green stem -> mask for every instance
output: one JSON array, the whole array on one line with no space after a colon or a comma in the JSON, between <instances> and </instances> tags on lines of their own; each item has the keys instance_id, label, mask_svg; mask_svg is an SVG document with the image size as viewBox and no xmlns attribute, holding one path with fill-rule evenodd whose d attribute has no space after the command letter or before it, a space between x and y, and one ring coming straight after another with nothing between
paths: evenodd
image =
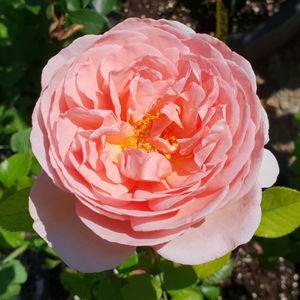
<instances>
[{"instance_id":1,"label":"green stem","mask_svg":"<svg viewBox=\"0 0 300 300\"><path fill-rule=\"evenodd\" d=\"M167 294L165 290L163 290L163 292L164 300L167 300Z\"/></svg>"},{"instance_id":2,"label":"green stem","mask_svg":"<svg viewBox=\"0 0 300 300\"><path fill-rule=\"evenodd\" d=\"M16 249L2 261L2 263L6 263L14 259L24 252L28 247L28 243L25 244Z\"/></svg>"}]
</instances>

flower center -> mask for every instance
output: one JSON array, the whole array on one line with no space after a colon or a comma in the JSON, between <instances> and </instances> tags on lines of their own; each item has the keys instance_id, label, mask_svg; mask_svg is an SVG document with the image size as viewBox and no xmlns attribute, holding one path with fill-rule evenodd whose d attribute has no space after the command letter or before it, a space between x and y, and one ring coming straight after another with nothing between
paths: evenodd
<instances>
[{"instance_id":1,"label":"flower center","mask_svg":"<svg viewBox=\"0 0 300 300\"><path fill-rule=\"evenodd\" d=\"M134 130L134 134L130 137L127 140L122 146L122 152L126 149L133 148L138 148L147 152L158 152L158 150L151 145L147 140L151 134L152 127L153 123L153 121L158 119L160 117L156 114L147 113L144 117L144 118L133 124Z\"/></svg>"},{"instance_id":2,"label":"flower center","mask_svg":"<svg viewBox=\"0 0 300 300\"><path fill-rule=\"evenodd\" d=\"M147 152L157 152L163 155L170 160L172 154L170 153L166 153L156 148L148 141L152 131L153 122L158 119L159 119L159 115L156 113L152 113L150 112L145 115L143 119L133 124L134 131L133 135L129 137L125 143L121 147L123 153L125 149L134 148L138 148ZM176 140L176 136L172 136L164 138L167 140L173 148L172 153L178 148L179 145Z\"/></svg>"}]
</instances>

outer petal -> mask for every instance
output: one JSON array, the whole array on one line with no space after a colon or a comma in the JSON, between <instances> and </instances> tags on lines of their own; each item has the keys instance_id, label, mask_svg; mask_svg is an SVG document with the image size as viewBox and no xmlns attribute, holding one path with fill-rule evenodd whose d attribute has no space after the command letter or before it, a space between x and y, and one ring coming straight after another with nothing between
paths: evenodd
<instances>
[{"instance_id":1,"label":"outer petal","mask_svg":"<svg viewBox=\"0 0 300 300\"><path fill-rule=\"evenodd\" d=\"M165 244L153 247L158 253L167 259L184 264L199 264L211 261L224 255L234 249L238 246L249 241L254 234L260 222L261 216L260 202L261 200L261 188L257 182L252 188L248 194L241 199L230 203L223 208L213 213L206 218L204 223L195 228L191 228L186 231L180 236Z\"/></svg>"},{"instance_id":2,"label":"outer petal","mask_svg":"<svg viewBox=\"0 0 300 300\"><path fill-rule=\"evenodd\" d=\"M272 153L269 150L265 149L264 150L263 158L262 162L258 177L258 180L261 187L266 188L272 186L276 181L277 177L279 173L279 167L276 159Z\"/></svg>"},{"instance_id":3,"label":"outer petal","mask_svg":"<svg viewBox=\"0 0 300 300\"><path fill-rule=\"evenodd\" d=\"M56 187L48 176L43 171L38 178L31 192L29 204L30 213L34 221L33 229L38 233L71 268L84 272L97 272L113 268L121 263L134 251L134 247L112 243L102 239L96 235L83 224L77 216L75 212L75 204L77 200L72 194L66 193Z\"/></svg>"},{"instance_id":4,"label":"outer petal","mask_svg":"<svg viewBox=\"0 0 300 300\"><path fill-rule=\"evenodd\" d=\"M62 49L59 53L49 60L42 73L42 81L41 79L43 89L46 87L53 76L58 70L62 66L67 64L69 65L77 58L88 48L94 43L99 40L99 35L86 35L77 39L71 44L66 48Z\"/></svg>"}]
</instances>

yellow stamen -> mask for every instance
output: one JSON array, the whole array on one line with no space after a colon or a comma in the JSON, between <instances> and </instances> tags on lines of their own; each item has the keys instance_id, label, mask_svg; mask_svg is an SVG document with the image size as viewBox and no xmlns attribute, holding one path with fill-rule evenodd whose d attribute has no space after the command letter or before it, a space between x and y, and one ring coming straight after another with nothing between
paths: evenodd
<instances>
[{"instance_id":1,"label":"yellow stamen","mask_svg":"<svg viewBox=\"0 0 300 300\"><path fill-rule=\"evenodd\" d=\"M151 134L153 123L155 120L159 119L159 114L147 113L144 118L133 124L134 132L121 147L122 151L131 148L138 148L147 152L158 152L162 154L169 160L171 159L171 153L164 153L160 151L154 147L147 141ZM176 141L176 136L172 136L165 139L173 146L177 148L180 145Z\"/></svg>"},{"instance_id":2,"label":"yellow stamen","mask_svg":"<svg viewBox=\"0 0 300 300\"><path fill-rule=\"evenodd\" d=\"M151 134L152 127L153 121L159 118L160 117L156 114L154 115L150 113L147 113L144 118L133 124L134 130L134 134L130 137L127 139L126 143L122 145L122 151L129 148L138 148L147 152L158 152L158 150L151 145L147 140Z\"/></svg>"},{"instance_id":3,"label":"yellow stamen","mask_svg":"<svg viewBox=\"0 0 300 300\"><path fill-rule=\"evenodd\" d=\"M164 155L169 161L171 158L171 154L169 153L165 153Z\"/></svg>"}]
</instances>

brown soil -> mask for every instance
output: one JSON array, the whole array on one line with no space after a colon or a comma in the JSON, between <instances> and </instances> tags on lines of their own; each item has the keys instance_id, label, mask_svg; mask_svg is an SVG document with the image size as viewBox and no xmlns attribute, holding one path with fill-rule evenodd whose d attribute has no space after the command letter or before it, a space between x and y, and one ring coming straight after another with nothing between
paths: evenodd
<instances>
[{"instance_id":1,"label":"brown soil","mask_svg":"<svg viewBox=\"0 0 300 300\"><path fill-rule=\"evenodd\" d=\"M157 19L162 18L176 20L181 22L192 28L198 32L215 34L215 26L216 22L215 15L215 10L216 0L202 0L204 1L187 0L123 0L123 17L125 18L129 17L152 18ZM276 13L287 0L274 0L240 1L241 4L237 5L234 10L230 8L230 2L232 1L225 0L226 7L230 16L229 25L229 34L251 29L256 25Z\"/></svg>"},{"instance_id":2,"label":"brown soil","mask_svg":"<svg viewBox=\"0 0 300 300\"><path fill-rule=\"evenodd\" d=\"M223 283L222 296L219 300L246 300L250 299L271 300L297 300L299 296L299 290L298 286L299 276L295 271L295 266L281 257L276 261L274 270L265 270L261 268L259 260L259 255L263 254L263 250L259 244L255 242L251 242L240 247L232 253L235 264L234 270L230 278Z\"/></svg>"},{"instance_id":3,"label":"brown soil","mask_svg":"<svg viewBox=\"0 0 300 300\"><path fill-rule=\"evenodd\" d=\"M270 57L264 58L253 65L255 71L257 75L258 89L258 93L265 107L269 117L270 123L270 141L269 145L273 150L279 161L281 171L279 181L280 185L288 185L289 168L294 159L292 155L294 148L294 142L297 138L299 132L299 128L294 119L294 115L300 111L300 38L298 37L292 40L281 49L273 53Z\"/></svg>"}]
</instances>

